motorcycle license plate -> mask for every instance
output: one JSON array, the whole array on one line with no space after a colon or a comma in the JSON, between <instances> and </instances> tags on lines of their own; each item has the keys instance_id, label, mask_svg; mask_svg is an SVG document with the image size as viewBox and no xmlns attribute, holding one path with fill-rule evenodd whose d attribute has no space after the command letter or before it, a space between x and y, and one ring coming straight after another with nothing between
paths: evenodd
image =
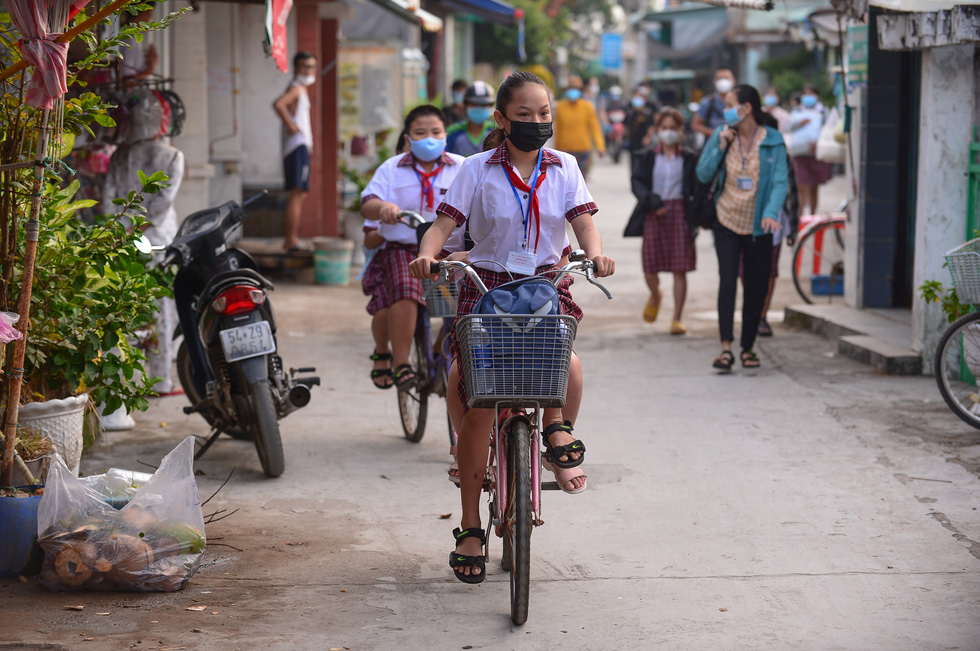
<instances>
[{"instance_id":1,"label":"motorcycle license plate","mask_svg":"<svg viewBox=\"0 0 980 651\"><path fill-rule=\"evenodd\" d=\"M221 331L220 336L222 345L225 355L226 361L233 362L257 356L275 352L276 348L269 323L265 321L254 323Z\"/></svg>"}]
</instances>

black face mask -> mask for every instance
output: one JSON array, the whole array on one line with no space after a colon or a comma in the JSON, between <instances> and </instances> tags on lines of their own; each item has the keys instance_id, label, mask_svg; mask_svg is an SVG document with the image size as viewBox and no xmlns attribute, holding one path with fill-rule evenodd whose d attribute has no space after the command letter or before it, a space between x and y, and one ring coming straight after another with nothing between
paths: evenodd
<instances>
[{"instance_id":1,"label":"black face mask","mask_svg":"<svg viewBox=\"0 0 980 651\"><path fill-rule=\"evenodd\" d=\"M511 130L509 134L505 132L506 136L512 143L516 147L522 151L529 152L537 150L541 148L553 134L553 122L548 122L544 123L538 122L527 122L511 121Z\"/></svg>"}]
</instances>

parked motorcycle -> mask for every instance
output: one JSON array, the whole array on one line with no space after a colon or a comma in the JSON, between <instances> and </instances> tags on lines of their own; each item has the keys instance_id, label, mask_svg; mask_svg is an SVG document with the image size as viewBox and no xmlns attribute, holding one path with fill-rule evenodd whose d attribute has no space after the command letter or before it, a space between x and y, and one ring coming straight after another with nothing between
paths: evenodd
<instances>
[{"instance_id":1,"label":"parked motorcycle","mask_svg":"<svg viewBox=\"0 0 980 651\"><path fill-rule=\"evenodd\" d=\"M618 164L623 148L623 138L625 127L626 111L621 109L608 110L607 116L609 123L609 129L607 147L614 163Z\"/></svg>"},{"instance_id":2,"label":"parked motorcycle","mask_svg":"<svg viewBox=\"0 0 980 651\"><path fill-rule=\"evenodd\" d=\"M313 367L285 370L277 349L275 316L268 294L274 285L261 275L253 259L234 245L242 238L245 207L263 195L257 195L241 205L231 202L192 214L182 223L175 238L165 250L164 265L178 264L173 290L179 321L179 331L174 337L184 334L176 358L179 381L191 405L183 409L185 413L200 413L214 431L194 456L199 459L222 433L254 441L264 475L277 478L284 470L284 459L278 421L293 411L309 404L311 396L310 389L321 382L317 377L295 375L316 372Z\"/></svg>"}]
</instances>

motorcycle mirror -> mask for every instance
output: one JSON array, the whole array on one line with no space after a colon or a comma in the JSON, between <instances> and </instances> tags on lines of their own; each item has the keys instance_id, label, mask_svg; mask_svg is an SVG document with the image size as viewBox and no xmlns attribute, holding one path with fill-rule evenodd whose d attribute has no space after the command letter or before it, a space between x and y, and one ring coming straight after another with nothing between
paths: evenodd
<instances>
[{"instance_id":1,"label":"motorcycle mirror","mask_svg":"<svg viewBox=\"0 0 980 651\"><path fill-rule=\"evenodd\" d=\"M148 254L152 253L153 249L152 244L145 234L140 236L140 238L136 240L135 245L138 251L144 254Z\"/></svg>"}]
</instances>

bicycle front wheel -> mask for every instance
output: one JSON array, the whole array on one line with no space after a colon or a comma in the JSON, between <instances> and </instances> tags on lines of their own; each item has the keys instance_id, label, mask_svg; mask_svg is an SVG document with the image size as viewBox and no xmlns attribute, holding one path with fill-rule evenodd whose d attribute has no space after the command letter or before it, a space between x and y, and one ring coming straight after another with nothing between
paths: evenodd
<instances>
[{"instance_id":1,"label":"bicycle front wheel","mask_svg":"<svg viewBox=\"0 0 980 651\"><path fill-rule=\"evenodd\" d=\"M514 624L520 625L526 622L528 613L530 578L530 542L533 514L531 489L531 431L527 421L519 418L514 421L510 428L507 453L508 457L507 480L509 489L507 509L507 523L505 535L509 544L505 545L505 552L509 552L510 564L511 617Z\"/></svg>"},{"instance_id":2,"label":"bicycle front wheel","mask_svg":"<svg viewBox=\"0 0 980 651\"><path fill-rule=\"evenodd\" d=\"M953 323L942 336L935 357L934 368L937 382L940 392L950 409L961 419L972 426L980 429L980 392L977 385L977 377L980 373L980 313L972 313L962 317Z\"/></svg>"},{"instance_id":3,"label":"bicycle front wheel","mask_svg":"<svg viewBox=\"0 0 980 651\"><path fill-rule=\"evenodd\" d=\"M398 390L398 405L403 432L406 439L412 442L419 442L423 438L426 423L429 388L427 379L425 337L424 332L418 331L410 351L409 362L415 374L415 379L410 382L408 387Z\"/></svg>"},{"instance_id":4,"label":"bicycle front wheel","mask_svg":"<svg viewBox=\"0 0 980 651\"><path fill-rule=\"evenodd\" d=\"M820 304L839 303L843 301L844 270L844 230L846 223L843 219L827 219L805 232L795 248L792 263L792 275L795 287L804 301L809 304Z\"/></svg>"}]
</instances>

